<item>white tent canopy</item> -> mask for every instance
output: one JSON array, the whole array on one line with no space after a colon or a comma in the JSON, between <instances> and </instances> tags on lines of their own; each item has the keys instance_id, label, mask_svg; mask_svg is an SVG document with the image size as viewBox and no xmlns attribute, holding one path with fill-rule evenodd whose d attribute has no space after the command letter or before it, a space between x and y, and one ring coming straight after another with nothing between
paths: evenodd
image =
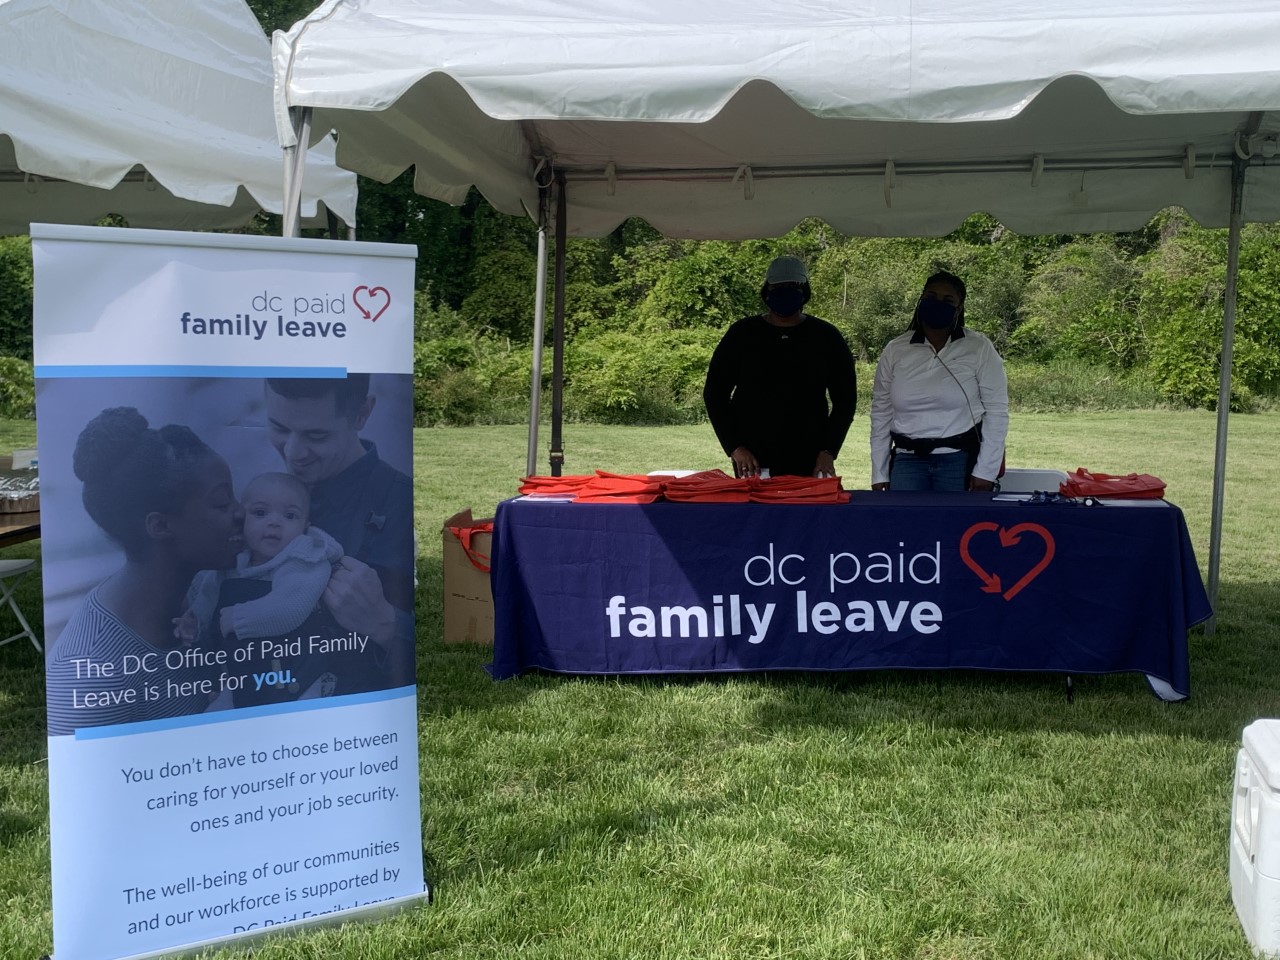
<instances>
[{"instance_id":1,"label":"white tent canopy","mask_svg":"<svg viewBox=\"0 0 1280 960\"><path fill-rule=\"evenodd\" d=\"M282 137L291 137L283 107L314 107L315 128L340 130L339 164L384 181L414 165L418 192L457 204L473 183L497 209L517 214L538 209L538 185L554 170L565 174L570 235L601 235L634 214L672 236L738 238L780 234L811 214L853 235L942 235L979 209L1023 233L1136 230L1164 205L1180 204L1206 225L1226 225L1231 161L1243 129L1242 151L1274 151L1280 124L1280 71L1271 40L1280 33L1280 7L1271 0L1174 0L1161 4L1124 0L1010 4L1003 0L835 0L728 2L724 0L526 4L520 0L330 0L275 41ZM1244 217L1256 220L1280 219L1280 163L1250 168Z\"/></svg>"},{"instance_id":2,"label":"white tent canopy","mask_svg":"<svg viewBox=\"0 0 1280 960\"><path fill-rule=\"evenodd\" d=\"M31 221L93 223L110 212L124 216L133 226L190 229L239 227L261 209L284 212L280 147L273 124L270 44L244 0L0 0L0 234L26 232ZM311 150L303 215L324 220L326 207L348 224L355 224L356 176L335 166L331 139Z\"/></svg>"},{"instance_id":3,"label":"white tent canopy","mask_svg":"<svg viewBox=\"0 0 1280 960\"><path fill-rule=\"evenodd\" d=\"M1065 233L1137 229L1162 207L1179 204L1206 226L1231 226L1210 557L1210 596L1216 600L1239 229L1244 220L1280 220L1280 11L1275 0L1033 0L650 0L553 0L533 6L522 0L326 0L313 14L274 38L278 127L286 145L308 129L339 131L338 163L386 182L413 165L418 192L457 204L474 184L498 210L535 217L541 226L534 342L540 342L546 232L554 199L557 244L554 390L558 390L562 347L564 237L601 235L636 215L670 236L726 239L778 235L809 215L853 235L944 235L974 211L988 212L1019 233ZM541 355L536 350L528 468L534 459ZM559 470L559 392L553 393L552 470Z\"/></svg>"}]
</instances>

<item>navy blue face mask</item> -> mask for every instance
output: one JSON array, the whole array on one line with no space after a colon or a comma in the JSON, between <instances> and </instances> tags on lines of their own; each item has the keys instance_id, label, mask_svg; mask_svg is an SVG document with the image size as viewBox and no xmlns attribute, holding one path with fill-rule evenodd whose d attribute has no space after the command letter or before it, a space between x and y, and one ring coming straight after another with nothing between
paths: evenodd
<instances>
[{"instance_id":1,"label":"navy blue face mask","mask_svg":"<svg viewBox=\"0 0 1280 960\"><path fill-rule=\"evenodd\" d=\"M937 330L942 330L950 328L955 324L957 316L957 307L940 299L930 298L922 298L918 303L916 315L925 328Z\"/></svg>"},{"instance_id":2,"label":"navy blue face mask","mask_svg":"<svg viewBox=\"0 0 1280 960\"><path fill-rule=\"evenodd\" d=\"M795 287L782 287L768 290L764 296L765 302L778 317L789 317L800 311L805 302L805 295L803 290Z\"/></svg>"}]
</instances>

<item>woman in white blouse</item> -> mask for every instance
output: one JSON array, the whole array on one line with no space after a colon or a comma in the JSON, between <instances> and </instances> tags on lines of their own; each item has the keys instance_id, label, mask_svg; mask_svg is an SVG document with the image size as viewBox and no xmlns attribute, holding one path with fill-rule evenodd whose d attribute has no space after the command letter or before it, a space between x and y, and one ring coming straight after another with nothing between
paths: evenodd
<instances>
[{"instance_id":1,"label":"woman in white blouse","mask_svg":"<svg viewBox=\"0 0 1280 960\"><path fill-rule=\"evenodd\" d=\"M938 272L927 280L908 331L889 342L880 355L874 381L871 412L872 487L877 490L992 491L1001 467L1008 424L1007 383L1002 360L985 334L964 328L965 283L948 272Z\"/></svg>"}]
</instances>

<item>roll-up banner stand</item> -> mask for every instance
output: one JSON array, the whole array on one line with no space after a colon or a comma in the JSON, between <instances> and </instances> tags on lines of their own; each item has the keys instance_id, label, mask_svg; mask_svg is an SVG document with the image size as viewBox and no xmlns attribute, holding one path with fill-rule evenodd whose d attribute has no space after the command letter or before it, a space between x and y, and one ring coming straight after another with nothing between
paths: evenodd
<instances>
[{"instance_id":1,"label":"roll-up banner stand","mask_svg":"<svg viewBox=\"0 0 1280 960\"><path fill-rule=\"evenodd\" d=\"M35 267L35 366L43 548L54 945L56 960L96 960L184 952L316 922L355 919L418 902L425 897L420 822L413 623L412 390L413 248L398 245L45 225L32 225Z\"/></svg>"}]
</instances>

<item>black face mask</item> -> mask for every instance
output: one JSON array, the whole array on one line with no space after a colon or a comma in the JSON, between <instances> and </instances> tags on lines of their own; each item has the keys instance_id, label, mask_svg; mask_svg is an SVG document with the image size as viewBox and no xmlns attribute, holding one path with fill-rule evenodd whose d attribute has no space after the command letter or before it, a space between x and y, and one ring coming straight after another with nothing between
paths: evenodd
<instances>
[{"instance_id":1,"label":"black face mask","mask_svg":"<svg viewBox=\"0 0 1280 960\"><path fill-rule=\"evenodd\" d=\"M916 315L924 327L935 330L943 330L951 328L955 324L957 317L957 307L942 300L931 298L923 298L918 303Z\"/></svg>"},{"instance_id":2,"label":"black face mask","mask_svg":"<svg viewBox=\"0 0 1280 960\"><path fill-rule=\"evenodd\" d=\"M785 318L796 314L805 305L805 294L803 290L798 288L778 288L768 290L764 295L764 301L777 316Z\"/></svg>"}]
</instances>

